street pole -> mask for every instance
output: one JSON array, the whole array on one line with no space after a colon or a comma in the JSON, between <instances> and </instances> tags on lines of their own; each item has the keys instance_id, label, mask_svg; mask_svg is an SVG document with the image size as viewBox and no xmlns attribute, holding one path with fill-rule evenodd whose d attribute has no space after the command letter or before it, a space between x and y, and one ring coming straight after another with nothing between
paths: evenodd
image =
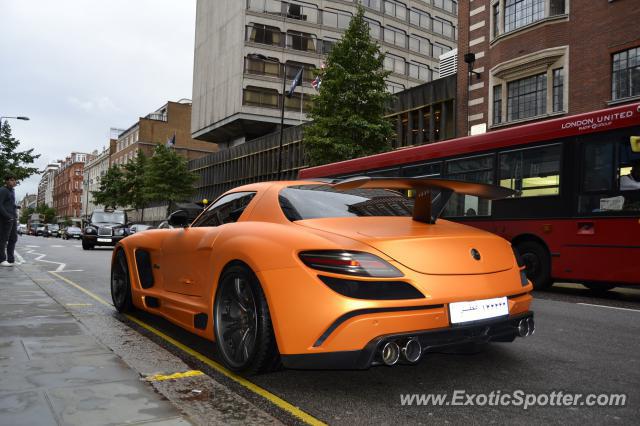
<instances>
[{"instance_id":1,"label":"street pole","mask_svg":"<svg viewBox=\"0 0 640 426\"><path fill-rule=\"evenodd\" d=\"M284 61L283 68L283 76L282 93L281 116L280 132L279 139L278 162L278 180L282 179L282 160L283 138L284 123L285 103L286 77L287 65Z\"/></svg>"}]
</instances>

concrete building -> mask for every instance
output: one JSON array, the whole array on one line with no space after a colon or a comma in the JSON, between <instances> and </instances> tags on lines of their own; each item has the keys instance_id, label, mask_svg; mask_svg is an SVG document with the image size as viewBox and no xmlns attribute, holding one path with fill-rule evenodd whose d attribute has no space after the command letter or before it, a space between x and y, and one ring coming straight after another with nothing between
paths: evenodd
<instances>
[{"instance_id":1,"label":"concrete building","mask_svg":"<svg viewBox=\"0 0 640 426\"><path fill-rule=\"evenodd\" d=\"M24 212L27 208L36 208L37 204L37 194L26 194L20 202L19 204L21 208Z\"/></svg>"},{"instance_id":2,"label":"concrete building","mask_svg":"<svg viewBox=\"0 0 640 426\"><path fill-rule=\"evenodd\" d=\"M314 91L310 84L313 77L312 70L321 66L323 59L343 33L356 9L356 0L311 0L306 1L254 0L198 0L197 5L193 93L194 105L191 126L193 137L216 142L228 148L276 130L280 123L280 107L284 101L286 126L297 125L307 121L304 112ZM398 92L430 81L439 77L438 60L440 55L456 47L457 33L457 0L357 0L364 6L372 37L378 41L386 55L385 67L392 72L387 81L389 91ZM283 97L283 78L287 88L300 67L304 68L303 84L291 98Z\"/></svg>"},{"instance_id":3,"label":"concrete building","mask_svg":"<svg viewBox=\"0 0 640 426\"><path fill-rule=\"evenodd\" d=\"M169 102L157 110L140 119L127 129L120 133L116 141L114 150L111 154L111 165L123 165L135 158L139 149L146 155L151 156L156 145L165 144L175 136L175 142L173 146L177 153L182 155L189 160L196 159L214 152L218 149L216 144L193 139L190 132L191 114L191 101L180 101L178 102Z\"/></svg>"},{"instance_id":4,"label":"concrete building","mask_svg":"<svg viewBox=\"0 0 640 426\"><path fill-rule=\"evenodd\" d=\"M640 99L640 3L636 0L596 1L586 0L471 0L460 4L459 19L460 37L458 50L466 62L458 60L458 135L481 132L552 117L582 113Z\"/></svg>"},{"instance_id":5,"label":"concrete building","mask_svg":"<svg viewBox=\"0 0 640 426\"><path fill-rule=\"evenodd\" d=\"M117 139L110 139L108 146L103 148L99 153L97 149L92 153L93 158L87 161L84 166L83 177L83 185L84 199L82 216L87 218L93 211L97 207L94 202L94 198L92 192L99 190L101 178L105 175L111 164L111 156L115 149L117 143Z\"/></svg>"},{"instance_id":6,"label":"concrete building","mask_svg":"<svg viewBox=\"0 0 640 426\"><path fill-rule=\"evenodd\" d=\"M46 205L53 208L53 199L54 181L55 175L61 165L58 163L49 163L46 167L42 173L41 179L38 186L37 205Z\"/></svg>"},{"instance_id":7,"label":"concrete building","mask_svg":"<svg viewBox=\"0 0 640 426\"><path fill-rule=\"evenodd\" d=\"M57 213L58 219L68 218L79 221L82 213L83 178L84 164L93 158L92 154L73 152L62 161L61 161L59 170L55 173L53 193L53 206Z\"/></svg>"}]
</instances>

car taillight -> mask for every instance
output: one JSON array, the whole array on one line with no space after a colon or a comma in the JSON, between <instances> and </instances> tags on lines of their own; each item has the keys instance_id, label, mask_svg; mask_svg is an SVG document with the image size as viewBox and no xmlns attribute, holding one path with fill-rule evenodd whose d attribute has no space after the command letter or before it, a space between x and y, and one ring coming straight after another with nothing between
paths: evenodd
<instances>
[{"instance_id":1,"label":"car taillight","mask_svg":"<svg viewBox=\"0 0 640 426\"><path fill-rule=\"evenodd\" d=\"M523 287L529 284L526 276L526 268L525 264L518 251L515 247L511 246L518 266L520 271L521 284Z\"/></svg>"},{"instance_id":2,"label":"car taillight","mask_svg":"<svg viewBox=\"0 0 640 426\"><path fill-rule=\"evenodd\" d=\"M299 256L303 263L309 267L318 270L348 275L372 277L403 277L402 272L384 260L372 254L362 252L346 251L311 251L299 253Z\"/></svg>"}]
</instances>

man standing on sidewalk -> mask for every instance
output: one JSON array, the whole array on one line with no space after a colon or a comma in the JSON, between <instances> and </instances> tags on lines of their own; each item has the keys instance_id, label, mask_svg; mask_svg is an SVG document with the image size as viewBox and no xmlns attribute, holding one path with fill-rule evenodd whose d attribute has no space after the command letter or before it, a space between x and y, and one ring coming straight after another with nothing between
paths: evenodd
<instances>
[{"instance_id":1,"label":"man standing on sidewalk","mask_svg":"<svg viewBox=\"0 0 640 426\"><path fill-rule=\"evenodd\" d=\"M12 266L15 264L14 253L15 245L17 241L17 213L14 188L16 185L16 177L10 173L5 176L5 186L0 188L0 266Z\"/></svg>"}]
</instances>

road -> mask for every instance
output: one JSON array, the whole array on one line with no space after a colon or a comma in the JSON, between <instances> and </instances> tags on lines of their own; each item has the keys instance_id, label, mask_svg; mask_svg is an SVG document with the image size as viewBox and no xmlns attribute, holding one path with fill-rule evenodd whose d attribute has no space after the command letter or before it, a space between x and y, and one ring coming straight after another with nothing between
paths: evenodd
<instances>
[{"instance_id":1,"label":"road","mask_svg":"<svg viewBox=\"0 0 640 426\"><path fill-rule=\"evenodd\" d=\"M596 297L578 285L556 285L550 291L536 292L534 304L537 330L534 336L507 344L493 344L479 354L429 354L418 366L379 367L364 371L301 371L285 370L250 378L251 382L323 422L331 424L423 424L429 422L473 423L508 422L549 423L635 423L640 415L640 289L613 290L603 297ZM177 380L155 385L157 389L198 421L206 423L208 409L227 410L230 417L237 418L242 410L261 409L285 424L300 422L288 411L280 408L254 391L228 377L202 359L216 359L212 343L183 332L160 318L137 313L137 320L163 332L162 338L135 322L117 314L110 304L109 272L112 250L107 247L83 252L80 242L22 236L16 250L29 263L37 264L43 271L52 271L46 290L67 307L104 343L144 376L160 371L166 372L190 369L205 371L208 382L197 382L198 386L209 388L192 396L193 382ZM570 407L548 406L498 406L490 404L482 395L549 394L553 391L568 394L626 394L626 406L609 407L579 405ZM406 406L401 403L401 396L411 394L444 394L450 403ZM228 405L224 395L239 394L246 403L240 407ZM469 403L474 400L475 405L455 405L451 403L454 390L468 395L455 402Z\"/></svg>"}]
</instances>

